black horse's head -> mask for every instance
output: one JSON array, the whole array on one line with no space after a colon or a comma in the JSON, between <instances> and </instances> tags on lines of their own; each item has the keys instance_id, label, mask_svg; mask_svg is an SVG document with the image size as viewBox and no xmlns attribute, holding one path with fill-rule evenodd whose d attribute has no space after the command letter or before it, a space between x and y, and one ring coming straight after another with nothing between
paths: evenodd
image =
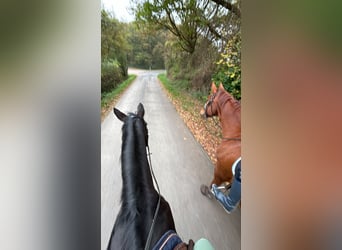
<instances>
[{"instance_id":1,"label":"black horse's head","mask_svg":"<svg viewBox=\"0 0 342 250\"><path fill-rule=\"evenodd\" d=\"M136 114L132 113L125 114L119 110L115 108L113 109L114 113L118 119L125 123L123 124L131 123L135 123L135 121L139 120L143 122L139 122L136 126L138 126L139 129L138 130L142 131L144 133L145 143L146 145L144 146L148 146L148 135L147 124L144 119L144 116L145 112L144 107L142 103L139 103Z\"/></svg>"}]
</instances>

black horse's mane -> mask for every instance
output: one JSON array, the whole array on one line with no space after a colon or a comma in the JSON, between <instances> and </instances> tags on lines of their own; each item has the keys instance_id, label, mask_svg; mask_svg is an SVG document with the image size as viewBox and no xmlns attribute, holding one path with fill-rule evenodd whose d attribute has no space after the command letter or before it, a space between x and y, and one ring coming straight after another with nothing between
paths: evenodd
<instances>
[{"instance_id":1,"label":"black horse's mane","mask_svg":"<svg viewBox=\"0 0 342 250\"><path fill-rule=\"evenodd\" d=\"M150 225L154 210L159 196L153 187L153 183L149 168L146 149L148 138L147 124L143 119L132 113L129 112L122 128L122 151L121 158L122 176L123 184L121 196L121 208L113 229L112 235L115 231L114 240L111 236L110 249L143 249L149 230L141 225Z\"/></svg>"},{"instance_id":2,"label":"black horse's mane","mask_svg":"<svg viewBox=\"0 0 342 250\"><path fill-rule=\"evenodd\" d=\"M125 122L122 128L122 147L121 162L123 183L124 183L121 196L121 201L123 205L135 205L139 197L138 195L139 191L148 189L153 192L154 191L152 178L150 174L150 167L147 158L147 153L146 149L148 137L147 133L148 133L146 121L132 113L129 113Z\"/></svg>"}]
</instances>

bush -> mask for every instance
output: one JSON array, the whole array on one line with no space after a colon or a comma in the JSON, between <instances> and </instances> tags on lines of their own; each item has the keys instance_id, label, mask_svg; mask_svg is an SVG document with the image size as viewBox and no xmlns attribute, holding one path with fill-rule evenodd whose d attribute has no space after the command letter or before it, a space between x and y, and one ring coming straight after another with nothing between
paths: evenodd
<instances>
[{"instance_id":1,"label":"bush","mask_svg":"<svg viewBox=\"0 0 342 250\"><path fill-rule=\"evenodd\" d=\"M220 55L217 48L212 45L211 41L203 37L198 38L195 50L192 54L186 52L180 48L178 43L171 37L165 45L165 65L168 73L167 75L174 83L183 80L188 82L184 88L190 92L198 92L198 91L207 93L210 87L212 75L217 66L215 63L218 59Z\"/></svg>"},{"instance_id":2,"label":"bush","mask_svg":"<svg viewBox=\"0 0 342 250\"><path fill-rule=\"evenodd\" d=\"M217 63L218 67L218 71L213 75L213 81L216 83L222 83L226 90L233 95L236 99L241 100L241 38L240 33L236 34L231 40L229 40L225 49L224 53L221 54L221 59Z\"/></svg>"},{"instance_id":3,"label":"bush","mask_svg":"<svg viewBox=\"0 0 342 250\"><path fill-rule=\"evenodd\" d=\"M114 88L125 79L124 74L119 64L116 60L111 60L109 61L105 61L101 63L101 92L107 92L113 89Z\"/></svg>"}]
</instances>

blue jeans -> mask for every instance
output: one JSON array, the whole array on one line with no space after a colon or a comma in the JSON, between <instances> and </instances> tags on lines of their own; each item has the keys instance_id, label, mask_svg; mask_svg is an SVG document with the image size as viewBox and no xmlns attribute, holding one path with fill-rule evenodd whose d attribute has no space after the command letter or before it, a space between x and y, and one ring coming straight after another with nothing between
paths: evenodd
<instances>
[{"instance_id":1,"label":"blue jeans","mask_svg":"<svg viewBox=\"0 0 342 250\"><path fill-rule=\"evenodd\" d=\"M228 195L227 196L217 189L217 187L214 183L212 186L212 190L214 194L216 199L218 200L228 213L229 213L235 209L239 203L241 199L241 161L239 161L235 169L235 173L233 181Z\"/></svg>"}]
</instances>

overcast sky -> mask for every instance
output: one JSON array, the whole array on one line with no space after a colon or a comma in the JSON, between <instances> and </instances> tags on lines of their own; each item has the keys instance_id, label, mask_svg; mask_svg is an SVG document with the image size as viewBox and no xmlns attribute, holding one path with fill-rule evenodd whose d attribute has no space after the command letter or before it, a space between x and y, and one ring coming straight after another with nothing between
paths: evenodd
<instances>
[{"instance_id":1,"label":"overcast sky","mask_svg":"<svg viewBox=\"0 0 342 250\"><path fill-rule=\"evenodd\" d=\"M119 21L128 22L135 20L133 16L129 14L128 10L127 10L130 4L129 2L131 1L127 0L101 0L101 7L102 7L106 10L112 13L114 13L115 16Z\"/></svg>"}]
</instances>

